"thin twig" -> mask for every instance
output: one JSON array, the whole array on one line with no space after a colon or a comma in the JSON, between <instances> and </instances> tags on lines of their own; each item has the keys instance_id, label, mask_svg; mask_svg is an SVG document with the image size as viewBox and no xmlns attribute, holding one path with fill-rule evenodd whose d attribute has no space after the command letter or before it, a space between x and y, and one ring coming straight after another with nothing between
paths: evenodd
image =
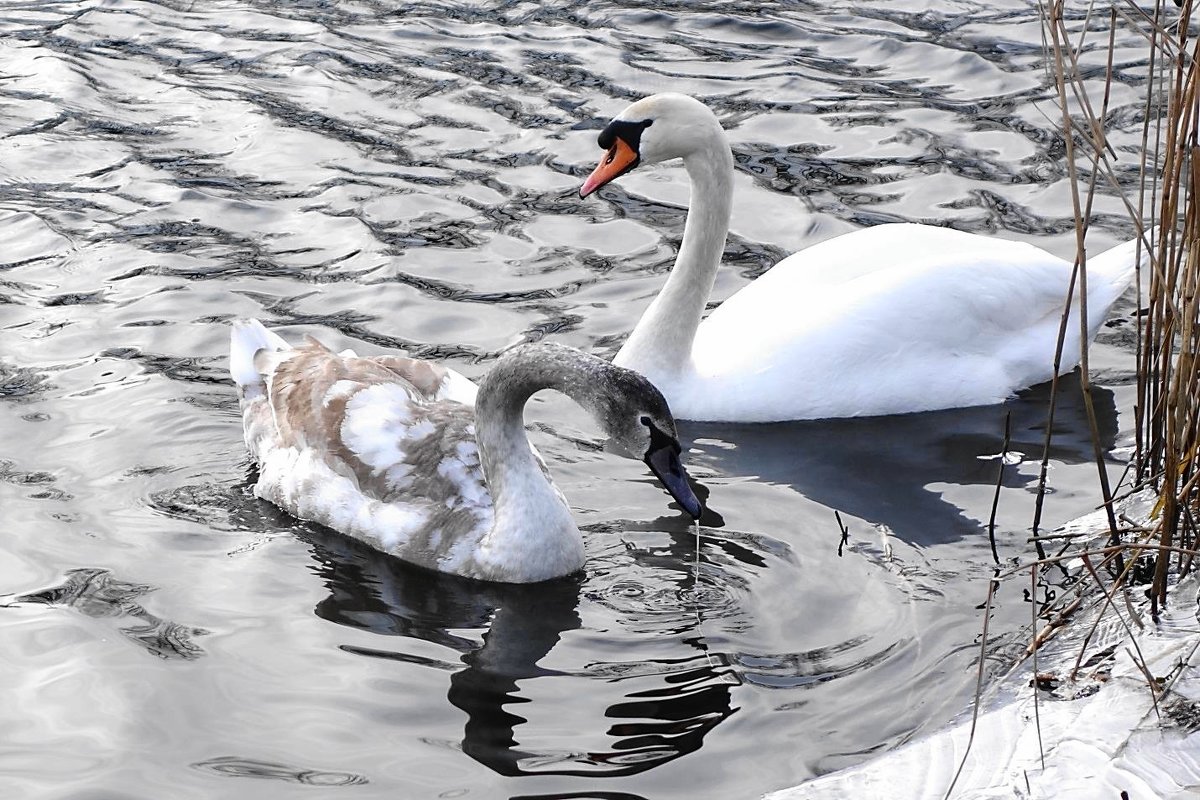
<instances>
[{"instance_id":1,"label":"thin twig","mask_svg":"<svg viewBox=\"0 0 1200 800\"><path fill-rule=\"evenodd\" d=\"M981 635L979 663L977 671L977 680L971 722L967 744L958 768L944 796L944 800L949 799L966 763L974 739L982 697L982 690L987 650L988 630L994 592L999 585L997 580L994 578L989 581L987 597L984 610L983 628Z\"/></svg>"},{"instance_id":2,"label":"thin twig","mask_svg":"<svg viewBox=\"0 0 1200 800\"><path fill-rule=\"evenodd\" d=\"M1041 768L1045 770L1045 759L1044 748L1040 723L1039 696L1037 685L1038 668L1037 661L1037 649L1035 648L1032 654L1033 661L1032 665L1034 680L1034 693L1033 691L1035 724L1038 740L1038 749ZM1036 600L1037 586L1037 567L1030 567L1031 590L1031 609L1032 629L1036 630L1037 614L1037 604Z\"/></svg>"},{"instance_id":3,"label":"thin twig","mask_svg":"<svg viewBox=\"0 0 1200 800\"><path fill-rule=\"evenodd\" d=\"M999 459L995 490L988 525L988 533L991 550L995 565L1000 565L995 535L995 525L1006 463L1010 443L1011 421L1011 411L1007 411L1005 417L1004 435Z\"/></svg>"}]
</instances>

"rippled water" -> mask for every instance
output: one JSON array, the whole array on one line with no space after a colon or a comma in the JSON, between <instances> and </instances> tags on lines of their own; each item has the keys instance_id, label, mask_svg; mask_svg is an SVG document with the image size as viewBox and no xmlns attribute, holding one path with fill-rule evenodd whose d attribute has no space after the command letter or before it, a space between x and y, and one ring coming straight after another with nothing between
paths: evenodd
<instances>
[{"instance_id":1,"label":"rippled water","mask_svg":"<svg viewBox=\"0 0 1200 800\"><path fill-rule=\"evenodd\" d=\"M229 320L247 315L362 352L402 349L480 376L500 348L545 337L611 356L661 283L681 233L688 183L679 168L640 170L583 202L573 192L596 159L595 130L634 97L670 88L704 97L725 119L738 164L733 230L715 300L726 296L784 254L861 225L913 219L1034 242L1066 257L1074 251L1069 196L1035 3L619 3L141 2L9 2L0 11L0 433L0 627L7 700L1 711L0 776L9 797L163 798L332 796L377 797L746 797L863 760L949 720L971 696L990 552L986 535L1008 411L1021 462L1005 466L996 534L1002 559L1026 553L1048 390L1043 387L1006 406L884 419L764 426L682 424L693 472L712 492L702 546L639 465L604 454L585 415L558 396L534 400L535 439L584 526L590 559L585 576L529 587L483 586L408 569L255 501L225 357ZM1084 418L1069 380L1058 416L1045 524L1054 525L1093 507L1095 478ZM1116 318L1093 353L1106 448L1127 446L1132 396L1128 317ZM1138 42L1119 52L1110 119L1115 152L1129 154L1140 139ZM993 668L1030 612L1016 589L1000 594ZM1098 200L1096 247L1128 237L1118 202Z\"/></svg>"}]
</instances>

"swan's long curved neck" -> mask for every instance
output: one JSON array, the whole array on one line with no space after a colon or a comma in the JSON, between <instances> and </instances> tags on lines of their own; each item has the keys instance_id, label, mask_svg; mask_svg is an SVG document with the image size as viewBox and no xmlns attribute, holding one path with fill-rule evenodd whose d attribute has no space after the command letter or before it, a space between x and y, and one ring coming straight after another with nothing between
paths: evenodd
<instances>
[{"instance_id":1,"label":"swan's long curved neck","mask_svg":"<svg viewBox=\"0 0 1200 800\"><path fill-rule=\"evenodd\" d=\"M476 408L476 436L481 464L493 503L494 523L483 545L500 561L525 571L517 580L539 580L539 570L545 569L547 578L583 566L583 542L562 496L548 479L527 438L523 416L524 405L534 393L545 388L561 391L586 406L591 398L588 373L565 347L561 352L539 350L535 357L518 352L499 359L480 387ZM503 579L512 580L514 576L507 573Z\"/></svg>"},{"instance_id":2,"label":"swan's long curved neck","mask_svg":"<svg viewBox=\"0 0 1200 800\"><path fill-rule=\"evenodd\" d=\"M690 368L693 341L715 281L723 252L730 219L733 170L732 154L718 126L703 147L683 159L691 181L692 193L682 243L673 268L662 290L645 312L613 363L641 372L661 386Z\"/></svg>"}]
</instances>

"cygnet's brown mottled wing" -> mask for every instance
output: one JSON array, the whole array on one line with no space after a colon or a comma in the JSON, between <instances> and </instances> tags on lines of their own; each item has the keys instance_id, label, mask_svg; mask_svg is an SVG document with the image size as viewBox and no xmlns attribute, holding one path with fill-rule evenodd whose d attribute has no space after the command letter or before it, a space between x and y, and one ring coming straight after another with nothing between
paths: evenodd
<instances>
[{"instance_id":1,"label":"cygnet's brown mottled wing","mask_svg":"<svg viewBox=\"0 0 1200 800\"><path fill-rule=\"evenodd\" d=\"M244 412L247 445L261 467L256 493L301 518L319 522L407 560L444 570L474 547L492 525L492 510L475 445L473 408L460 399L473 400L473 384L451 370L424 361L398 357L363 358L337 354L311 340L303 346L288 351L260 351L254 360L267 386L266 397L246 402Z\"/></svg>"}]
</instances>

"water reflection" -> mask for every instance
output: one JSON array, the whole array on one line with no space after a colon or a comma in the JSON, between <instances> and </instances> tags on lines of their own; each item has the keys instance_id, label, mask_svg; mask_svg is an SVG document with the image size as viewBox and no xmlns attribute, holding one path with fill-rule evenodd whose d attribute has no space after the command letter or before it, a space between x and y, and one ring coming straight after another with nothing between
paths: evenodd
<instances>
[{"instance_id":1,"label":"water reflection","mask_svg":"<svg viewBox=\"0 0 1200 800\"><path fill-rule=\"evenodd\" d=\"M679 428L693 449L688 459L725 475L754 476L773 483L790 485L812 501L888 528L903 539L920 544L936 544L979 533L981 524L944 498L937 485L995 486L1007 415L1011 414L1010 456L1021 455L1021 461L1039 463L1043 449L1050 395L1050 384L1042 384L1001 405L893 416L756 425L683 423ZM1050 450L1050 459L1065 466L1093 461L1092 441L1077 372L1060 379ZM1112 449L1118 432L1115 399L1111 390L1093 387L1093 398L1102 450ZM1036 467L1005 467L1002 486L1020 489L1036 485ZM1019 526L1028 526L1028 506L1021 503ZM985 506L970 509L974 513L987 513Z\"/></svg>"},{"instance_id":2,"label":"water reflection","mask_svg":"<svg viewBox=\"0 0 1200 800\"><path fill-rule=\"evenodd\" d=\"M92 618L101 619L135 619L137 623L119 628L120 634L158 658L193 660L204 654L204 650L193 641L194 637L208 633L204 629L187 626L159 617L146 609L135 599L154 590L152 586L124 581L114 578L108 570L93 568L81 568L68 571L63 582L55 586L15 597L12 604L37 604L70 608Z\"/></svg>"},{"instance_id":3,"label":"water reflection","mask_svg":"<svg viewBox=\"0 0 1200 800\"><path fill-rule=\"evenodd\" d=\"M542 665L565 633L582 628L578 609L584 580L580 575L533 585L487 584L419 569L375 553L335 534L310 529L301 534L311 545L330 595L315 606L318 617L382 635L416 638L458 651L462 667L391 649L342 646L352 653L452 671L447 700L467 714L461 751L501 775L625 776L645 771L700 749L707 734L733 713L730 672L723 659L710 657L702 637L684 638L685 649L675 657L635 663L592 663L567 672ZM576 691L585 693L598 682L617 684L628 680L633 687L604 710L610 744L601 750L535 746L545 736L527 728L531 720L517 712L531 700L530 680L546 678L588 682ZM481 643L453 631L486 628ZM601 730L603 726L579 719L577 730ZM694 610L687 613L692 626L700 622Z\"/></svg>"}]
</instances>

